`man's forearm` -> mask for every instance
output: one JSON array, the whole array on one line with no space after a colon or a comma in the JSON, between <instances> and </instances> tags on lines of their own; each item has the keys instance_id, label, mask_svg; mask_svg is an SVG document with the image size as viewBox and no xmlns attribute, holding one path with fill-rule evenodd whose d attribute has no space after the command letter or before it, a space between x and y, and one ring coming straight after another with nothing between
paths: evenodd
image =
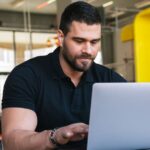
<instances>
[{"instance_id":1,"label":"man's forearm","mask_svg":"<svg viewBox=\"0 0 150 150\"><path fill-rule=\"evenodd\" d=\"M46 130L42 132L36 132L27 130L23 130L19 129L18 130L14 130L11 132L7 131L3 131L3 136L4 150L51 150L55 148L57 144L62 145L66 144L70 141L78 141L82 140L87 136L88 130L88 125L83 123L75 123L73 124L72 124L59 128L56 130L50 133L50 131ZM53 144L54 142L52 139L52 134L53 136L53 140L55 139L55 145ZM49 136L51 137L51 141L49 141Z\"/></svg>"},{"instance_id":2,"label":"man's forearm","mask_svg":"<svg viewBox=\"0 0 150 150\"><path fill-rule=\"evenodd\" d=\"M9 134L8 135L4 135L3 140L4 150L35 150L49 150L54 149L54 145L51 143L50 142L48 138L49 136L49 131L46 130L42 132L37 132L22 130L17 130L13 131Z\"/></svg>"}]
</instances>

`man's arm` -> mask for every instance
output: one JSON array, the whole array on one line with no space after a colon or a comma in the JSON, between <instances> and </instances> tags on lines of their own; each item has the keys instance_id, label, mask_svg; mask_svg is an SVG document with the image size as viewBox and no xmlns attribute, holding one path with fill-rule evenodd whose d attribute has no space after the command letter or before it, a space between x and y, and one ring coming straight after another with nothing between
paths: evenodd
<instances>
[{"instance_id":1,"label":"man's arm","mask_svg":"<svg viewBox=\"0 0 150 150\"><path fill-rule=\"evenodd\" d=\"M33 150L37 149L41 150L45 150L49 148L53 148L54 146L48 141L49 131L44 131L39 133L34 131L36 127L37 123L37 118L35 112L32 111L32 110L21 108L7 108L2 110L2 131L3 145L5 150Z\"/></svg>"},{"instance_id":2,"label":"man's arm","mask_svg":"<svg viewBox=\"0 0 150 150\"><path fill-rule=\"evenodd\" d=\"M37 117L34 111L28 109L20 108L4 108L2 112L2 131L3 145L5 150L38 150L47 150L54 149L55 145L49 141L49 139L50 131L46 130L41 132L35 132L35 129L37 125ZM82 139L86 136L88 131L88 127L86 124L80 123L75 123L77 124L72 124L58 129L56 132L56 138L57 142L61 144L65 144L69 142L70 141L77 141Z\"/></svg>"}]
</instances>

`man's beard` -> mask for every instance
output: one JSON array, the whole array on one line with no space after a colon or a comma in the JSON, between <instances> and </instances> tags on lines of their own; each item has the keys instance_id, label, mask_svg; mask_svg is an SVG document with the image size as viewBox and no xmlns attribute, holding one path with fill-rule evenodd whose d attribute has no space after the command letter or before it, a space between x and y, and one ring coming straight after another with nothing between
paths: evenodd
<instances>
[{"instance_id":1,"label":"man's beard","mask_svg":"<svg viewBox=\"0 0 150 150\"><path fill-rule=\"evenodd\" d=\"M92 64L94 59L91 55L84 53L80 54L82 55L76 56L73 58L69 55L68 51L68 47L67 49L65 42L63 48L62 53L62 57L63 55L64 59L72 69L79 72L83 72L89 69ZM80 64L77 63L78 59L87 59L87 61L80 62Z\"/></svg>"}]
</instances>

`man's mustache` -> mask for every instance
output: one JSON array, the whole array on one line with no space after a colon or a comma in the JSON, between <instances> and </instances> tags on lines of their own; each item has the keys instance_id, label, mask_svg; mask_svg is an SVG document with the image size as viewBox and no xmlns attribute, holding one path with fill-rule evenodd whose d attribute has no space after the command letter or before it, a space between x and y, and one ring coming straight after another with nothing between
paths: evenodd
<instances>
[{"instance_id":1,"label":"man's mustache","mask_svg":"<svg viewBox=\"0 0 150 150\"><path fill-rule=\"evenodd\" d=\"M92 55L87 54L83 54L81 55L76 58L83 59L93 59Z\"/></svg>"}]
</instances>

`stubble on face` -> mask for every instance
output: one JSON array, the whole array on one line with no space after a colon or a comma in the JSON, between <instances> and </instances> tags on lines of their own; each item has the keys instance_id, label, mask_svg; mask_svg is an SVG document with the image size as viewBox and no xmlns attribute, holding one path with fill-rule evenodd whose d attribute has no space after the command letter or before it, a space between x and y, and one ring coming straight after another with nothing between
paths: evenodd
<instances>
[{"instance_id":1,"label":"stubble on face","mask_svg":"<svg viewBox=\"0 0 150 150\"><path fill-rule=\"evenodd\" d=\"M94 60L94 59L91 55L84 53L82 53L73 57L70 55L68 48L65 42L65 40L63 44L62 55L64 59L67 63L74 71L83 72L88 70L92 64Z\"/></svg>"}]
</instances>

